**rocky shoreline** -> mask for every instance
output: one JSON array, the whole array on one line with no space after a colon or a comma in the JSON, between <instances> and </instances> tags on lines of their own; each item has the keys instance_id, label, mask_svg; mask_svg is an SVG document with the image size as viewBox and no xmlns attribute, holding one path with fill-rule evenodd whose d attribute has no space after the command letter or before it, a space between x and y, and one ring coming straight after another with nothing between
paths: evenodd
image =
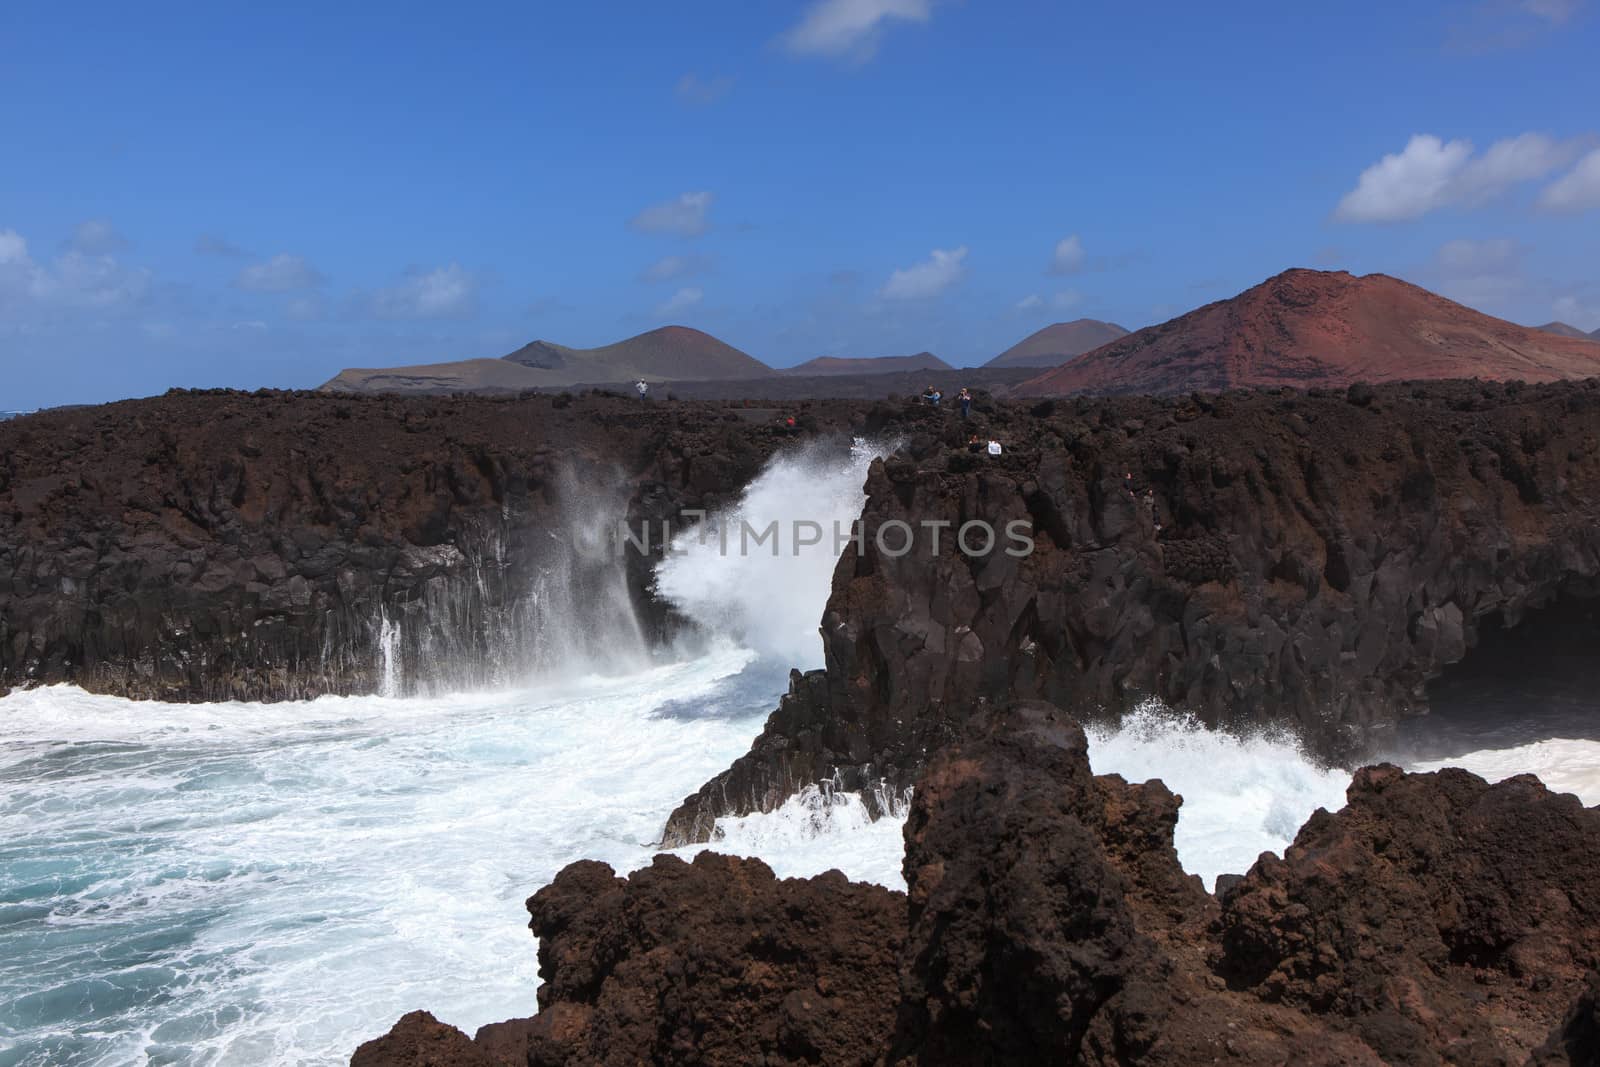
<instances>
[{"instance_id":1,"label":"rocky shoreline","mask_svg":"<svg viewBox=\"0 0 1600 1067\"><path fill-rule=\"evenodd\" d=\"M665 641L677 626L668 608L648 592L662 546L661 523L732 501L777 449L820 434L844 437L865 419L865 406L795 404L762 408L723 404L648 403L621 397L419 398L266 392L173 392L159 398L36 414L0 426L0 687L70 682L96 692L173 701L276 700L383 690L386 651L403 690L443 660L456 684L483 684L520 669L514 645L533 626L527 601L542 569L571 560L552 557L552 541L578 522L648 524L647 551L626 554L626 592L648 639ZM586 574L559 574L560 584L581 589Z\"/></svg>"},{"instance_id":2,"label":"rocky shoreline","mask_svg":"<svg viewBox=\"0 0 1600 1067\"><path fill-rule=\"evenodd\" d=\"M1476 382L1016 404L982 401L973 423L904 400L765 406L607 397L415 398L197 392L29 417L0 425L0 687L69 681L98 692L173 700L272 699L381 690L395 668L446 651L470 680L496 671L497 642L527 621L515 613L576 504L655 523L731 502L776 451L811 437L879 436L902 444L868 474L863 541L840 558L821 628L826 668L799 674L748 753L672 813L664 842L708 841L719 817L769 809L819 779L874 797L912 791L903 895L830 875L781 882L758 860L664 858L623 880L599 864L574 863L529 901L540 957L539 1015L466 1036L418 1012L356 1053L357 1064L1031 1062L1043 1057L1100 1063L1595 1063L1600 814L1525 777L1491 786L1459 770L1413 776L1384 765L1358 771L1343 811L1313 815L1283 858L1267 855L1212 896L1178 864L1171 837L1182 800L1161 785L1091 775L1079 724L1155 699L1223 728L1289 724L1322 756L1354 762L1428 705L1427 683L1469 654L1483 628L1534 624L1544 609L1600 596L1600 381L1535 386ZM887 552L873 534L891 523L956 530L972 522L1031 525L1031 554L965 553L947 532L939 549ZM655 540L620 580L644 632L659 642L681 624L649 591ZM972 431L1006 444L1000 457L967 451Z\"/></svg>"},{"instance_id":3,"label":"rocky shoreline","mask_svg":"<svg viewBox=\"0 0 1600 1067\"><path fill-rule=\"evenodd\" d=\"M842 556L823 622L826 670L798 676L748 754L686 801L667 822L668 844L707 840L718 817L772 809L809 782L836 778L845 788L892 795L915 783L930 754L961 733L970 708L1022 698L1045 698L1081 716L1114 716L1151 697L1224 729L1288 723L1313 753L1350 764L1381 748L1401 718L1427 711L1426 683L1466 656L1487 620L1512 626L1562 597L1591 602L1600 591L1600 381L1539 386L1474 382L1155 399L1047 401L1017 413L1003 428L1009 448L1002 457L974 457L959 447L961 428L926 411L900 452L872 469L863 521L870 528L898 522L1032 522L1036 549L1027 557L964 554L947 535L939 551L892 557L871 537Z\"/></svg>"},{"instance_id":4,"label":"rocky shoreline","mask_svg":"<svg viewBox=\"0 0 1600 1067\"><path fill-rule=\"evenodd\" d=\"M779 881L762 862L702 853L691 864L667 855L623 880L601 863L574 863L528 901L540 962L539 1014L465 1035L416 1012L355 1052L353 1067L534 1065L659 1062L802 1064L1090 1063L1095 1064L1593 1064L1600 1053L1594 1018L1600 947L1600 813L1523 776L1492 786L1461 770L1411 775L1384 764L1357 773L1343 811L1315 813L1282 858L1267 854L1214 897L1180 867L1171 839L1182 801L1162 785L1090 774L1084 731L1053 705L1028 701L1000 709L972 709L965 735L933 755L919 783L905 832L907 894L848 882L839 873Z\"/></svg>"}]
</instances>

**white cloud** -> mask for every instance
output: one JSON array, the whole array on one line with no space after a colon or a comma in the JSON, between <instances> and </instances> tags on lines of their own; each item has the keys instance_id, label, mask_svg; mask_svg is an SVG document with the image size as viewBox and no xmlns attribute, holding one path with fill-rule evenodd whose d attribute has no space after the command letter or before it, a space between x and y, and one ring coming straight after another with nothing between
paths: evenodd
<instances>
[{"instance_id":1,"label":"white cloud","mask_svg":"<svg viewBox=\"0 0 1600 1067\"><path fill-rule=\"evenodd\" d=\"M147 270L126 268L110 253L90 254L70 247L51 263L42 263L32 257L26 239L14 230L0 230L0 306L21 311L45 312L67 309L91 309L110 310L136 305L149 293L151 277Z\"/></svg>"},{"instance_id":2,"label":"white cloud","mask_svg":"<svg viewBox=\"0 0 1600 1067\"><path fill-rule=\"evenodd\" d=\"M713 194L707 191L685 192L674 199L647 207L630 220L629 226L639 232L668 234L685 237L699 236L709 228L708 214L714 199Z\"/></svg>"},{"instance_id":3,"label":"white cloud","mask_svg":"<svg viewBox=\"0 0 1600 1067\"><path fill-rule=\"evenodd\" d=\"M1465 140L1446 141L1429 134L1414 135L1401 152L1387 155L1361 173L1355 188L1341 199L1334 217L1349 222L1389 222L1413 219L1444 207L1479 204L1519 184L1541 178L1571 161L1580 149L1576 141L1558 142L1543 134L1528 133L1492 144L1483 154L1474 157L1472 144Z\"/></svg>"},{"instance_id":4,"label":"white cloud","mask_svg":"<svg viewBox=\"0 0 1600 1067\"><path fill-rule=\"evenodd\" d=\"M1471 155L1471 144L1465 141L1444 142L1431 135L1415 135L1401 153L1388 155L1361 173L1355 189L1345 195L1338 206L1336 217L1346 221L1390 221L1417 217L1441 205L1446 199L1446 189Z\"/></svg>"},{"instance_id":5,"label":"white cloud","mask_svg":"<svg viewBox=\"0 0 1600 1067\"><path fill-rule=\"evenodd\" d=\"M701 304L704 296L703 290L697 287L685 287L680 289L657 307L656 312L657 316L664 317L672 316Z\"/></svg>"},{"instance_id":6,"label":"white cloud","mask_svg":"<svg viewBox=\"0 0 1600 1067\"><path fill-rule=\"evenodd\" d=\"M1457 194L1466 202L1480 202L1496 195L1514 185L1544 177L1571 162L1581 149L1577 141L1558 142L1543 134L1525 133L1517 137L1496 142L1479 158L1474 160L1465 167L1456 186Z\"/></svg>"},{"instance_id":7,"label":"white cloud","mask_svg":"<svg viewBox=\"0 0 1600 1067\"><path fill-rule=\"evenodd\" d=\"M964 261L968 253L966 245L950 250L933 250L928 259L907 268L895 270L880 291L880 296L886 299L920 299L933 297L943 292L958 282L965 273Z\"/></svg>"},{"instance_id":8,"label":"white cloud","mask_svg":"<svg viewBox=\"0 0 1600 1067\"><path fill-rule=\"evenodd\" d=\"M1073 274L1082 270L1086 262L1086 256L1079 236L1075 234L1063 238L1056 244L1049 269L1049 273L1059 275Z\"/></svg>"},{"instance_id":9,"label":"white cloud","mask_svg":"<svg viewBox=\"0 0 1600 1067\"><path fill-rule=\"evenodd\" d=\"M1582 0L1522 0L1521 9L1556 25L1565 24L1582 5Z\"/></svg>"},{"instance_id":10,"label":"white cloud","mask_svg":"<svg viewBox=\"0 0 1600 1067\"><path fill-rule=\"evenodd\" d=\"M690 255L669 255L651 264L641 272L640 279L651 284L669 281L704 273L710 270L713 261L708 256Z\"/></svg>"},{"instance_id":11,"label":"white cloud","mask_svg":"<svg viewBox=\"0 0 1600 1067\"><path fill-rule=\"evenodd\" d=\"M692 105L706 106L717 102L729 93L733 86L733 78L720 76L702 79L693 71L682 76L675 87L675 93L680 102Z\"/></svg>"},{"instance_id":12,"label":"white cloud","mask_svg":"<svg viewBox=\"0 0 1600 1067\"><path fill-rule=\"evenodd\" d=\"M456 262L426 271L414 271L394 285L373 293L367 303L371 313L378 318L393 319L450 318L466 317L476 311L477 279Z\"/></svg>"},{"instance_id":13,"label":"white cloud","mask_svg":"<svg viewBox=\"0 0 1600 1067\"><path fill-rule=\"evenodd\" d=\"M315 288L322 283L323 277L302 257L285 253L280 253L263 262L242 268L235 281L235 285L239 288L251 291L276 293L297 291Z\"/></svg>"},{"instance_id":14,"label":"white cloud","mask_svg":"<svg viewBox=\"0 0 1600 1067\"><path fill-rule=\"evenodd\" d=\"M1572 170L1546 187L1539 200L1540 207L1553 211L1576 212L1600 207L1600 148L1585 155Z\"/></svg>"},{"instance_id":15,"label":"white cloud","mask_svg":"<svg viewBox=\"0 0 1600 1067\"><path fill-rule=\"evenodd\" d=\"M925 23L931 18L932 0L818 0L809 7L799 23L780 38L785 47L794 54L847 58L858 62L868 60L875 54L885 26L894 21Z\"/></svg>"},{"instance_id":16,"label":"white cloud","mask_svg":"<svg viewBox=\"0 0 1600 1067\"><path fill-rule=\"evenodd\" d=\"M32 262L28 252L26 239L14 230L0 230L0 266Z\"/></svg>"},{"instance_id":17,"label":"white cloud","mask_svg":"<svg viewBox=\"0 0 1600 1067\"><path fill-rule=\"evenodd\" d=\"M67 245L70 251L89 256L109 255L124 251L130 247L130 243L109 221L102 219L91 219L78 224Z\"/></svg>"},{"instance_id":18,"label":"white cloud","mask_svg":"<svg viewBox=\"0 0 1600 1067\"><path fill-rule=\"evenodd\" d=\"M1044 302L1042 298L1037 294L1031 294L1018 301L1015 306L1017 310L1026 311L1038 309L1043 306Z\"/></svg>"}]
</instances>

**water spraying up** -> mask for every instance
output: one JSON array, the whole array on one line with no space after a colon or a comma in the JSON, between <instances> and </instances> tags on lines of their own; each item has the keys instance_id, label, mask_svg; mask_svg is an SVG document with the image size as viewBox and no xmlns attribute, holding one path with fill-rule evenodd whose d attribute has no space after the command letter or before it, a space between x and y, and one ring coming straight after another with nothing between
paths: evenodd
<instances>
[{"instance_id":1,"label":"water spraying up","mask_svg":"<svg viewBox=\"0 0 1600 1067\"><path fill-rule=\"evenodd\" d=\"M733 506L674 538L671 552L657 569L656 592L703 629L733 638L763 657L805 670L822 667L823 657L818 628L831 588L833 572L842 547L836 540L836 530L847 538L865 503L864 482L871 462L893 451L893 443L870 443L857 438L846 453L836 442L818 441L773 459Z\"/></svg>"}]
</instances>

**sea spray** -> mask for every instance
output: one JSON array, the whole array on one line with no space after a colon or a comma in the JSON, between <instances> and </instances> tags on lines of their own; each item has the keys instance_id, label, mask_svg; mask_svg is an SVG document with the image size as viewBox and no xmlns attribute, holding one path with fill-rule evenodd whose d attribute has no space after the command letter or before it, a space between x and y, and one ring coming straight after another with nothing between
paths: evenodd
<instances>
[{"instance_id":1,"label":"sea spray","mask_svg":"<svg viewBox=\"0 0 1600 1067\"><path fill-rule=\"evenodd\" d=\"M683 847L673 852L687 859L704 850L763 859L779 877L810 877L831 869L843 870L855 880L872 882L893 889L906 889L901 867L904 850L903 825L908 812L909 794L884 798L887 816L874 820L860 795L810 785L770 812L720 819L717 824L718 837L710 843Z\"/></svg>"},{"instance_id":2,"label":"sea spray","mask_svg":"<svg viewBox=\"0 0 1600 1067\"><path fill-rule=\"evenodd\" d=\"M1219 873L1244 873L1264 850L1282 853L1302 824L1318 807L1341 808L1350 776L1346 771L1321 767L1289 735L1266 732L1247 737L1207 729L1191 716L1180 714L1154 701L1141 705L1116 727L1088 726L1090 764L1096 774L1115 773L1134 783L1158 778L1183 799L1174 839L1184 869L1200 875L1210 889Z\"/></svg>"},{"instance_id":3,"label":"sea spray","mask_svg":"<svg viewBox=\"0 0 1600 1067\"><path fill-rule=\"evenodd\" d=\"M1244 873L1263 851L1281 852L1317 807L1342 808L1350 774L1318 765L1289 737L1264 733L1249 739L1207 729L1193 719L1151 701L1124 718L1120 725L1088 727L1090 765L1096 774L1116 773L1135 783L1158 778L1184 799L1174 840L1181 863L1211 888L1220 873ZM890 814L873 824L860 797L812 785L772 812L718 820L719 837L705 848L762 857L783 876L812 875L833 866L869 871L869 879L894 888L905 888L898 872L903 852L902 833L910 793L883 806Z\"/></svg>"},{"instance_id":4,"label":"sea spray","mask_svg":"<svg viewBox=\"0 0 1600 1067\"><path fill-rule=\"evenodd\" d=\"M618 553L595 550L593 542L618 526L627 512L628 495L622 478L584 477L569 468L554 478L554 509L535 529L508 514L462 528L454 544L414 550L414 566L439 571L421 585L421 595L404 602L383 604L371 629L380 694L394 696L423 695L520 686L531 681L596 674L621 675L645 669L653 660L628 587L626 560Z\"/></svg>"},{"instance_id":5,"label":"sea spray","mask_svg":"<svg viewBox=\"0 0 1600 1067\"><path fill-rule=\"evenodd\" d=\"M819 628L840 550L835 531L847 538L865 503L864 482L871 462L892 450L893 444L855 440L847 452L833 441L819 440L773 458L732 507L675 536L671 553L657 569L656 591L706 631L729 635L761 655L804 670L822 666L823 656ZM774 529L776 538L752 545L742 531ZM813 531L812 524L821 530L820 541L805 545Z\"/></svg>"}]
</instances>

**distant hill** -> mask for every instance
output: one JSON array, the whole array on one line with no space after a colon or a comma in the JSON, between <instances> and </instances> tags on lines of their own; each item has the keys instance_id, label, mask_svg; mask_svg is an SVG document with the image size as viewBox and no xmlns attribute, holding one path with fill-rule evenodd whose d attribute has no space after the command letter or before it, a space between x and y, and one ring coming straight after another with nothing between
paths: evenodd
<instances>
[{"instance_id":1,"label":"distant hill","mask_svg":"<svg viewBox=\"0 0 1600 1067\"><path fill-rule=\"evenodd\" d=\"M1116 394L1166 394L1262 386L1341 386L1361 381L1482 377L1544 381L1600 375L1600 348L1588 342L1498 320L1393 277L1295 269L1282 273L1245 292L1124 337L1018 386L1015 395Z\"/></svg>"},{"instance_id":2,"label":"distant hill","mask_svg":"<svg viewBox=\"0 0 1600 1067\"><path fill-rule=\"evenodd\" d=\"M1593 335L1584 332L1577 328L1562 322L1554 321L1537 327L1538 330L1570 338L1585 339L1590 339Z\"/></svg>"},{"instance_id":3,"label":"distant hill","mask_svg":"<svg viewBox=\"0 0 1600 1067\"><path fill-rule=\"evenodd\" d=\"M769 366L708 334L690 327L665 326L607 346L590 349L576 349L538 340L502 358L508 361L568 378L568 382L622 381L639 379L664 381L759 378L775 373Z\"/></svg>"},{"instance_id":4,"label":"distant hill","mask_svg":"<svg viewBox=\"0 0 1600 1067\"><path fill-rule=\"evenodd\" d=\"M962 386L969 387L980 396L985 392L1001 396L1036 373L1032 368L958 368L950 370L923 369L884 373L802 375L780 374L757 380L676 382L664 386L653 395L682 400L727 400L788 402L797 400L850 399L874 400L915 397L931 384L951 399Z\"/></svg>"},{"instance_id":5,"label":"distant hill","mask_svg":"<svg viewBox=\"0 0 1600 1067\"><path fill-rule=\"evenodd\" d=\"M606 346L588 349L573 348L539 340L499 359L479 359L402 367L346 369L321 387L327 391L393 392L516 392L528 389L623 383L641 379L651 382L760 379L776 374L765 364L710 335L688 327L667 326Z\"/></svg>"},{"instance_id":6,"label":"distant hill","mask_svg":"<svg viewBox=\"0 0 1600 1067\"><path fill-rule=\"evenodd\" d=\"M1014 367L1056 367L1077 356L1127 335L1129 331L1116 324L1089 319L1079 319L1071 322L1053 324L1037 331L988 362L984 366L998 369Z\"/></svg>"},{"instance_id":7,"label":"distant hill","mask_svg":"<svg viewBox=\"0 0 1600 1067\"><path fill-rule=\"evenodd\" d=\"M803 377L866 374L896 373L922 370L947 371L955 368L930 352L922 352L913 355L863 358L818 357L781 371L782 374Z\"/></svg>"}]
</instances>

